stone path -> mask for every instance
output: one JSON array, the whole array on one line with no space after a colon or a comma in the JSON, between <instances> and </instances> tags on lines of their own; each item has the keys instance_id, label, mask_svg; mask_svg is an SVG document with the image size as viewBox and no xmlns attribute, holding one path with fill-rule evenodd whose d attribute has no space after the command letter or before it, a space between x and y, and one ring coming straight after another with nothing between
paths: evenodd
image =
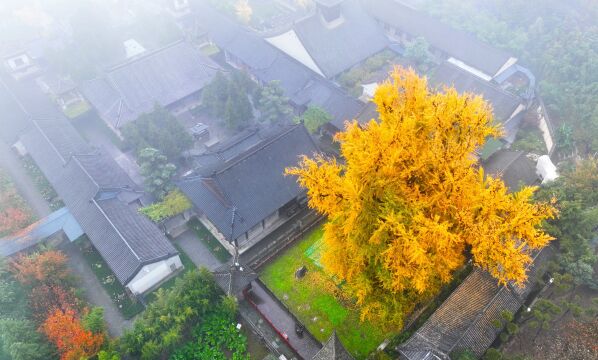
<instances>
[{"instance_id":1,"label":"stone path","mask_svg":"<svg viewBox=\"0 0 598 360\"><path fill-rule=\"evenodd\" d=\"M30 206L38 218L44 218L52 212L46 200L43 198L38 189L29 176L23 167L20 159L6 143L0 140L0 166L12 179L16 187L19 192Z\"/></svg>"},{"instance_id":2,"label":"stone path","mask_svg":"<svg viewBox=\"0 0 598 360\"><path fill-rule=\"evenodd\" d=\"M252 306L246 299L239 299L239 311L243 319L250 328L253 333L257 335L261 343L265 345L275 357L277 360L283 354L287 360L297 360L298 356L293 349L288 346L276 332L276 331Z\"/></svg>"},{"instance_id":3,"label":"stone path","mask_svg":"<svg viewBox=\"0 0 598 360\"><path fill-rule=\"evenodd\" d=\"M104 319L108 326L108 331L111 336L116 337L120 337L126 328L130 328L134 320L133 319L127 320L123 317L119 310L109 296L75 244L71 243L67 243L60 247L68 257L69 264L73 272L78 278L80 282L80 287L85 290L85 297L89 303L104 309Z\"/></svg>"},{"instance_id":4,"label":"stone path","mask_svg":"<svg viewBox=\"0 0 598 360\"><path fill-rule=\"evenodd\" d=\"M209 270L212 271L222 265L222 264L209 250L206 246L197 236L192 230L187 230L176 238L174 242L179 245L188 256L189 256L196 266L201 267L205 267Z\"/></svg>"}]
</instances>

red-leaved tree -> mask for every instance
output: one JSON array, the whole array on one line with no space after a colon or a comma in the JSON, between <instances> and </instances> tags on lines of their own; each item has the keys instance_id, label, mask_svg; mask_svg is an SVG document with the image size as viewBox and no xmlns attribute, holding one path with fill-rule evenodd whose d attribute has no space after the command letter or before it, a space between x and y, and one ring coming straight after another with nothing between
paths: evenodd
<instances>
[{"instance_id":1,"label":"red-leaved tree","mask_svg":"<svg viewBox=\"0 0 598 360\"><path fill-rule=\"evenodd\" d=\"M19 208L13 207L9 207L0 212L0 234L11 234L28 225L31 221L31 215Z\"/></svg>"},{"instance_id":2,"label":"red-leaved tree","mask_svg":"<svg viewBox=\"0 0 598 360\"><path fill-rule=\"evenodd\" d=\"M70 271L67 262L67 257L60 251L53 250L27 255L20 255L10 263L10 267L17 280L24 285L29 286L34 286L43 284L48 285L67 285L70 281Z\"/></svg>"},{"instance_id":3,"label":"red-leaved tree","mask_svg":"<svg viewBox=\"0 0 598 360\"><path fill-rule=\"evenodd\" d=\"M58 310L65 311L69 309L73 310L79 308L79 302L72 291L67 290L59 285L47 285L43 284L32 288L29 294L29 304L32 316L37 323L40 324L44 322L48 316Z\"/></svg>"},{"instance_id":4,"label":"red-leaved tree","mask_svg":"<svg viewBox=\"0 0 598 360\"><path fill-rule=\"evenodd\" d=\"M64 310L56 310L52 312L43 324L40 329L57 348L61 356L61 360L78 360L91 357L98 353L104 341L104 334L93 334L91 331L85 330L74 310L68 309Z\"/></svg>"}]
</instances>

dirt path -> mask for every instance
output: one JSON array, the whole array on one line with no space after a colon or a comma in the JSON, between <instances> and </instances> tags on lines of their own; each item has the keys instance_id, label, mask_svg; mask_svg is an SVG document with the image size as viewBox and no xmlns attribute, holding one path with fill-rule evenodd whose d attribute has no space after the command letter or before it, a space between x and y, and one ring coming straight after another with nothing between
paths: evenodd
<instances>
[{"instance_id":1,"label":"dirt path","mask_svg":"<svg viewBox=\"0 0 598 360\"><path fill-rule=\"evenodd\" d=\"M51 214L51 211L47 202L42 196L38 189L24 169L20 160L10 147L4 142L0 140L0 165L12 179L15 184L17 189L30 206L39 219Z\"/></svg>"}]
</instances>

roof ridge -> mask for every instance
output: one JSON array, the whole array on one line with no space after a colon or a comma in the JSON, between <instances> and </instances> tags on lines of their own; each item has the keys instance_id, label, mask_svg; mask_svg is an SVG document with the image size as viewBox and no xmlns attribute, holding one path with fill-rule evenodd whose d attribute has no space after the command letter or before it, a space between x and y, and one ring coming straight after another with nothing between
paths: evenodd
<instances>
[{"instance_id":1,"label":"roof ridge","mask_svg":"<svg viewBox=\"0 0 598 360\"><path fill-rule=\"evenodd\" d=\"M31 119L31 120L36 128L41 134L42 136L56 153L62 161L64 166L67 162L67 161L56 147L49 138L45 132L37 122L37 120Z\"/></svg>"},{"instance_id":2,"label":"roof ridge","mask_svg":"<svg viewBox=\"0 0 598 360\"><path fill-rule=\"evenodd\" d=\"M458 66L447 61L445 61L439 66L446 65L452 67L458 71L464 74L471 76L477 80L480 83L490 88L499 92L504 95L512 98L517 100L521 103L522 99L518 96L501 88L499 85L490 81L486 81L478 76ZM446 83L444 86L448 86ZM479 95L478 93L474 95Z\"/></svg>"},{"instance_id":3,"label":"roof ridge","mask_svg":"<svg viewBox=\"0 0 598 360\"><path fill-rule=\"evenodd\" d=\"M104 72L108 73L128 65L145 59L158 53L173 47L181 43L186 43L186 41L182 38L171 43L159 48L144 52L143 54L139 54L139 56L135 56L122 62L107 68Z\"/></svg>"},{"instance_id":4,"label":"roof ridge","mask_svg":"<svg viewBox=\"0 0 598 360\"><path fill-rule=\"evenodd\" d=\"M72 156L77 165L86 175L93 183L97 188L91 200L96 206L100 211L102 215L109 223L112 228L116 231L119 236L137 259L141 262L141 259L138 254L134 251L128 241L108 216L104 210L100 207L95 198L102 189L96 181L82 164L77 156ZM93 155L92 153L88 155Z\"/></svg>"},{"instance_id":5,"label":"roof ridge","mask_svg":"<svg viewBox=\"0 0 598 360\"><path fill-rule=\"evenodd\" d=\"M301 124L295 124L290 126L286 129L275 135L266 139L259 144L249 149L235 158L228 164L227 164L220 169L215 171L212 175L212 177L219 175L225 172L231 168L237 165L248 158L254 155L258 152L269 146L273 143L277 141L286 136L298 128L304 126Z\"/></svg>"}]
</instances>

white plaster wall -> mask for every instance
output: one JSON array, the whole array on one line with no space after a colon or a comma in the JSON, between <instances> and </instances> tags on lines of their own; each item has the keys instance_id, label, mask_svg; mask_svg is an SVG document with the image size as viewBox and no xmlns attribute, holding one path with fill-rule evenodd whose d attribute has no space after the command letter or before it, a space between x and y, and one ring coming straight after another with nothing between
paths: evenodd
<instances>
[{"instance_id":1,"label":"white plaster wall","mask_svg":"<svg viewBox=\"0 0 598 360\"><path fill-rule=\"evenodd\" d=\"M132 280L127 284L127 288L134 294L142 294L154 287L178 269L182 268L182 263L179 256L177 255L170 258L144 266ZM174 270L170 267L173 265Z\"/></svg>"}]
</instances>

